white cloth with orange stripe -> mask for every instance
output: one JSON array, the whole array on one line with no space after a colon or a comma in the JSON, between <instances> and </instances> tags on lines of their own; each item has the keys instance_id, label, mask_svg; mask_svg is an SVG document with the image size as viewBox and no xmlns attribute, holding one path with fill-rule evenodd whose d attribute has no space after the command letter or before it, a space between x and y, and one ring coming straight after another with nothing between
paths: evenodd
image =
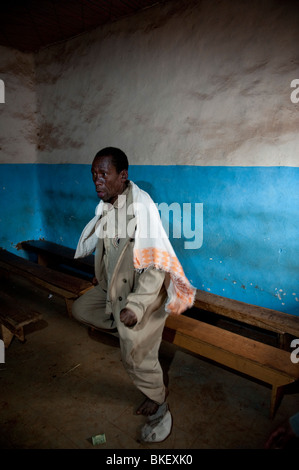
<instances>
[{"instance_id":1,"label":"white cloth with orange stripe","mask_svg":"<svg viewBox=\"0 0 299 470\"><path fill-rule=\"evenodd\" d=\"M133 261L135 270L142 270L152 267L163 271L168 274L167 278L168 280L166 285L168 298L165 307L166 311L173 314L180 314L193 306L196 289L192 286L187 278L164 229L157 207L149 195L130 180L132 187L133 203L133 207L126 208L136 217L136 227L133 254ZM96 208L96 215L86 226L81 235L76 249L75 258L83 257L90 254L95 250L99 233L97 230L97 224L102 215L104 203L102 200Z\"/></svg>"}]
</instances>

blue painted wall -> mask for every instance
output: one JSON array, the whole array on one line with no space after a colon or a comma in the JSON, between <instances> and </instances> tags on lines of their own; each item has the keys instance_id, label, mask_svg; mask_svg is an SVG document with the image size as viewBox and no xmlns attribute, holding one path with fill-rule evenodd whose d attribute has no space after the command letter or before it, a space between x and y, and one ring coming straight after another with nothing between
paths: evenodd
<instances>
[{"instance_id":1,"label":"blue painted wall","mask_svg":"<svg viewBox=\"0 0 299 470\"><path fill-rule=\"evenodd\" d=\"M38 166L29 164L24 165L6 164L1 164L0 169L0 192L1 196L0 205L0 246L8 250L13 251L17 243L25 239L43 237L45 233L42 223L42 213L40 206L38 179Z\"/></svg>"},{"instance_id":2,"label":"blue painted wall","mask_svg":"<svg viewBox=\"0 0 299 470\"><path fill-rule=\"evenodd\" d=\"M203 245L197 249L184 249L184 239L173 238L171 229L170 236L175 250L189 279L195 287L228 297L292 314L299 315L299 244L298 240L299 206L298 184L299 180L299 168L283 167L247 167L149 166L135 165L130 167L129 177L143 189L150 193L156 203L203 203ZM72 164L2 164L0 178L1 202L0 231L0 246L11 251L17 250L16 245L23 240L43 238L75 248L83 227L93 216L98 201L91 178L90 165Z\"/></svg>"}]
</instances>

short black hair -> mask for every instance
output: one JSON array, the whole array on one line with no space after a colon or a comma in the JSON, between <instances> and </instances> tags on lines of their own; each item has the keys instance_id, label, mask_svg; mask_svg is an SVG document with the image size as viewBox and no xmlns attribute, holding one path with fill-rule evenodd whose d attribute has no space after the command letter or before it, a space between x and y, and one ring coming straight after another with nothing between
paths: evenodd
<instances>
[{"instance_id":1,"label":"short black hair","mask_svg":"<svg viewBox=\"0 0 299 470\"><path fill-rule=\"evenodd\" d=\"M111 158L111 162L114 166L116 169L117 173L119 173L123 170L128 170L129 165L127 156L126 155L121 149L113 147L107 147L97 152L97 153L94 158L94 160L99 157L106 156L110 156Z\"/></svg>"}]
</instances>

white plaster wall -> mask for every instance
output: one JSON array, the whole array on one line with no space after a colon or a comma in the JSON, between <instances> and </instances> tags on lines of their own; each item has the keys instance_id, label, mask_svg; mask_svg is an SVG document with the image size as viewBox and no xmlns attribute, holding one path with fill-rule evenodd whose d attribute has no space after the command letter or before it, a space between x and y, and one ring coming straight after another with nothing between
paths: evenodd
<instances>
[{"instance_id":1,"label":"white plaster wall","mask_svg":"<svg viewBox=\"0 0 299 470\"><path fill-rule=\"evenodd\" d=\"M79 37L66 43L41 52L37 58L38 98L40 109L41 142L37 160L43 162L56 162L89 163L97 150L107 145L119 146L125 150L134 164L255 165L284 165L299 166L299 106L290 101L292 79L299 78L299 24L296 4L290 1L280 2L274 0L204 1L172 1Z\"/></svg>"},{"instance_id":2,"label":"white plaster wall","mask_svg":"<svg viewBox=\"0 0 299 470\"><path fill-rule=\"evenodd\" d=\"M5 103L0 103L0 163L34 163L37 159L37 118L35 80L35 73L34 56L31 54L25 54L18 51L0 46L0 78L4 81L5 95Z\"/></svg>"},{"instance_id":3,"label":"white plaster wall","mask_svg":"<svg viewBox=\"0 0 299 470\"><path fill-rule=\"evenodd\" d=\"M250 165L299 166L299 105L291 102L291 81L299 76L299 18L296 1L258 0L185 0L171 0L133 16L98 29L61 44L46 49L35 55L36 93L33 57L1 48L1 64L6 85L6 104L0 108L1 162L89 163L97 150L107 145L119 146L128 154L131 164Z\"/></svg>"}]
</instances>

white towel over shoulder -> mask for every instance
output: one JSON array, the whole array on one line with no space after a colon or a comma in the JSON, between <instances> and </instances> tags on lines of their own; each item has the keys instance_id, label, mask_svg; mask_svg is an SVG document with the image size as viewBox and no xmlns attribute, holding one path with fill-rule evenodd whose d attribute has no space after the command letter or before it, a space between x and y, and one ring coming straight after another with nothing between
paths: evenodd
<instances>
[{"instance_id":1,"label":"white towel over shoulder","mask_svg":"<svg viewBox=\"0 0 299 470\"><path fill-rule=\"evenodd\" d=\"M186 276L163 227L160 217L158 209L149 195L132 182L133 207L127 208L136 218L136 226L135 239L133 253L133 261L135 270L142 270L151 267L162 270L169 275L169 281L167 284L167 289L168 299L165 307L168 312L174 314L178 314L182 313L193 305L195 296L196 289L192 286ZM74 258L84 257L92 253L95 249L98 237L97 224L101 216L103 209L103 201L101 201L96 208L96 215L86 226L83 231L79 240Z\"/></svg>"}]
</instances>

